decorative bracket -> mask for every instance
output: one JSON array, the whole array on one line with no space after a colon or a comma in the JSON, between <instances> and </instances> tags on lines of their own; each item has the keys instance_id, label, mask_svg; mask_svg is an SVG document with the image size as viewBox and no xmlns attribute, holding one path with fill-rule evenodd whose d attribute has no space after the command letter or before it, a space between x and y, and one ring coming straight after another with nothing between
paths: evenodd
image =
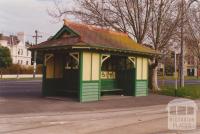
<instances>
[{"instance_id":1,"label":"decorative bracket","mask_svg":"<svg viewBox=\"0 0 200 134\"><path fill-rule=\"evenodd\" d=\"M111 56L107 54L103 54L101 57L101 65L102 65L104 61L108 59L108 58Z\"/></svg>"},{"instance_id":2,"label":"decorative bracket","mask_svg":"<svg viewBox=\"0 0 200 134\"><path fill-rule=\"evenodd\" d=\"M136 58L134 57L128 57L128 58L135 66L136 62Z\"/></svg>"},{"instance_id":3,"label":"decorative bracket","mask_svg":"<svg viewBox=\"0 0 200 134\"><path fill-rule=\"evenodd\" d=\"M47 61L55 55L51 54L45 54L45 66L47 62Z\"/></svg>"},{"instance_id":4,"label":"decorative bracket","mask_svg":"<svg viewBox=\"0 0 200 134\"><path fill-rule=\"evenodd\" d=\"M73 58L77 63L78 64L74 67L69 66L69 63L66 64L65 69L70 69L75 68L73 69L78 69L79 63L79 53L77 52L71 52L73 53L69 53L69 56Z\"/></svg>"},{"instance_id":5,"label":"decorative bracket","mask_svg":"<svg viewBox=\"0 0 200 134\"><path fill-rule=\"evenodd\" d=\"M75 53L69 53L69 55L75 59L78 63L79 65L79 53L77 52L73 52Z\"/></svg>"}]
</instances>

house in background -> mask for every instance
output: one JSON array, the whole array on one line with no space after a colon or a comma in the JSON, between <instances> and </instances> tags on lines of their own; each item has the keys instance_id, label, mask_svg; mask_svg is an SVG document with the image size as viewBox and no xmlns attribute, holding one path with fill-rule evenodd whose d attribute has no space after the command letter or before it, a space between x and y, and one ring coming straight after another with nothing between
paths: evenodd
<instances>
[{"instance_id":1,"label":"house in background","mask_svg":"<svg viewBox=\"0 0 200 134\"><path fill-rule=\"evenodd\" d=\"M2 34L0 34L0 45L6 47L8 47L11 53L11 56L13 64L18 64L22 65L27 66L31 65L31 51L28 50L28 47L26 43L25 42L25 36L23 32L19 32L19 33L16 34L18 35L12 35L6 36Z\"/></svg>"},{"instance_id":2,"label":"house in background","mask_svg":"<svg viewBox=\"0 0 200 134\"><path fill-rule=\"evenodd\" d=\"M194 54L190 51L192 51L188 46L190 45L188 45L185 50L185 54L184 67L184 75L187 76L197 76L197 73L199 77L200 75L200 70L198 69L197 68L197 64L199 64L200 62L199 62L197 57L193 55ZM163 57L163 58L160 62L158 66L158 75L161 76L165 75L170 76L172 76L174 73L174 53L175 52L171 51L171 54L165 55L165 57ZM180 62L180 52L178 52L176 56L177 58L176 60L177 72L179 72Z\"/></svg>"}]
</instances>

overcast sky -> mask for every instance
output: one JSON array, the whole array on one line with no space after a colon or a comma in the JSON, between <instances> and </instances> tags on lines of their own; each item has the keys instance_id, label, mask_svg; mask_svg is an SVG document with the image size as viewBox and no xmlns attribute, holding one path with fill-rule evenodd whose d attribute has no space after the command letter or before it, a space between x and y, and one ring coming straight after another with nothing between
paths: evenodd
<instances>
[{"instance_id":1,"label":"overcast sky","mask_svg":"<svg viewBox=\"0 0 200 134\"><path fill-rule=\"evenodd\" d=\"M46 38L47 38L59 30L61 27L63 23L62 22L58 23L55 23L55 19L54 21L49 15L48 16L47 9L51 9L53 6L53 2L50 0L0 0L0 33L7 34L5 35L14 34L17 32L25 32L26 36L26 40L33 41L32 36L33 35L35 30L37 29L43 37L40 41L46 40ZM73 6L72 3L73 0L63 0L68 2L66 3L69 3L64 5L64 6L69 7Z\"/></svg>"}]
</instances>

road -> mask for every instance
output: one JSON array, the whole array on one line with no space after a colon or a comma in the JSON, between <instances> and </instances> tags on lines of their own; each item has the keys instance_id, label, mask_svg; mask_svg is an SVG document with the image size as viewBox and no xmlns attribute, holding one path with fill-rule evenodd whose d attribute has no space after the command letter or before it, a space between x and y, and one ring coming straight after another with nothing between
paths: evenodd
<instances>
[{"instance_id":1,"label":"road","mask_svg":"<svg viewBox=\"0 0 200 134\"><path fill-rule=\"evenodd\" d=\"M41 85L42 87L41 82L42 84L41 80L0 80L0 96L7 97L30 97L41 96Z\"/></svg>"},{"instance_id":2,"label":"road","mask_svg":"<svg viewBox=\"0 0 200 134\"><path fill-rule=\"evenodd\" d=\"M158 81L159 85L174 85L175 84L175 80L160 80ZM185 80L185 84L190 85L200 84L200 80ZM179 80L178 83L179 85Z\"/></svg>"},{"instance_id":3,"label":"road","mask_svg":"<svg viewBox=\"0 0 200 134\"><path fill-rule=\"evenodd\" d=\"M9 97L26 97L30 97L41 96L41 88L42 84L41 80L0 80L0 96ZM159 80L159 84L161 85L165 84L166 85L173 85L175 81L173 80ZM185 80L185 84L200 84L200 80Z\"/></svg>"},{"instance_id":4,"label":"road","mask_svg":"<svg viewBox=\"0 0 200 134\"><path fill-rule=\"evenodd\" d=\"M156 95L150 95L146 97L133 97L119 96L105 97L99 102L82 103L69 99L53 99L41 97L41 81L35 80L33 81L0 81L0 134L38 134L42 133L47 134L134 134L174 134L176 131L169 131L167 127L167 113L166 109L167 103L176 98ZM199 129L186 132L180 132L183 134L198 134L200 133ZM198 122L198 128L200 125L200 118L197 118ZM199 106L200 102L196 101Z\"/></svg>"}]
</instances>

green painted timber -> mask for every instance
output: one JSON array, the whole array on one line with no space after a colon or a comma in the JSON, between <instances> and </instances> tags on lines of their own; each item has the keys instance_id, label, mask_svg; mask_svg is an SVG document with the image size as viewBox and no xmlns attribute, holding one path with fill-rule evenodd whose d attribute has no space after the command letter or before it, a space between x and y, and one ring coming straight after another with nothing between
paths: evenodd
<instances>
[{"instance_id":1,"label":"green painted timber","mask_svg":"<svg viewBox=\"0 0 200 134\"><path fill-rule=\"evenodd\" d=\"M99 81L83 81L82 84L82 93L81 100L82 98L81 102L84 102L95 101L99 100Z\"/></svg>"},{"instance_id":2,"label":"green painted timber","mask_svg":"<svg viewBox=\"0 0 200 134\"><path fill-rule=\"evenodd\" d=\"M64 70L64 74L63 78L57 78L43 79L43 86L42 84L43 90L43 95L46 96L61 96L76 97L78 96L79 88L79 70L72 69L70 70Z\"/></svg>"},{"instance_id":3,"label":"green painted timber","mask_svg":"<svg viewBox=\"0 0 200 134\"><path fill-rule=\"evenodd\" d=\"M44 89L45 96L61 96L76 97L78 96L78 85L76 86L72 84L69 84L69 82L66 82L64 79L60 78L58 79L46 79L45 84L45 91Z\"/></svg>"},{"instance_id":4,"label":"green painted timber","mask_svg":"<svg viewBox=\"0 0 200 134\"><path fill-rule=\"evenodd\" d=\"M46 96L46 85L45 87L46 83L46 69L45 65L43 65L42 70L43 74L42 79L42 96Z\"/></svg>"},{"instance_id":5,"label":"green painted timber","mask_svg":"<svg viewBox=\"0 0 200 134\"><path fill-rule=\"evenodd\" d=\"M99 65L99 92L98 90L99 93L98 100L100 100L101 94L101 63L102 57L101 59L102 54L98 55L100 56Z\"/></svg>"},{"instance_id":6,"label":"green painted timber","mask_svg":"<svg viewBox=\"0 0 200 134\"><path fill-rule=\"evenodd\" d=\"M135 96L147 96L148 94L148 81L146 80L136 80L136 85Z\"/></svg>"},{"instance_id":7,"label":"green painted timber","mask_svg":"<svg viewBox=\"0 0 200 134\"><path fill-rule=\"evenodd\" d=\"M79 67L80 65L80 73L79 86L79 101L82 102L82 80L83 76L82 78L83 72L83 52L81 52L79 53L80 57L79 55L80 60L79 58L80 63Z\"/></svg>"},{"instance_id":8,"label":"green painted timber","mask_svg":"<svg viewBox=\"0 0 200 134\"><path fill-rule=\"evenodd\" d=\"M115 91L116 88L117 90L117 81L113 79L108 80L110 79L102 79L101 82L101 91Z\"/></svg>"}]
</instances>

